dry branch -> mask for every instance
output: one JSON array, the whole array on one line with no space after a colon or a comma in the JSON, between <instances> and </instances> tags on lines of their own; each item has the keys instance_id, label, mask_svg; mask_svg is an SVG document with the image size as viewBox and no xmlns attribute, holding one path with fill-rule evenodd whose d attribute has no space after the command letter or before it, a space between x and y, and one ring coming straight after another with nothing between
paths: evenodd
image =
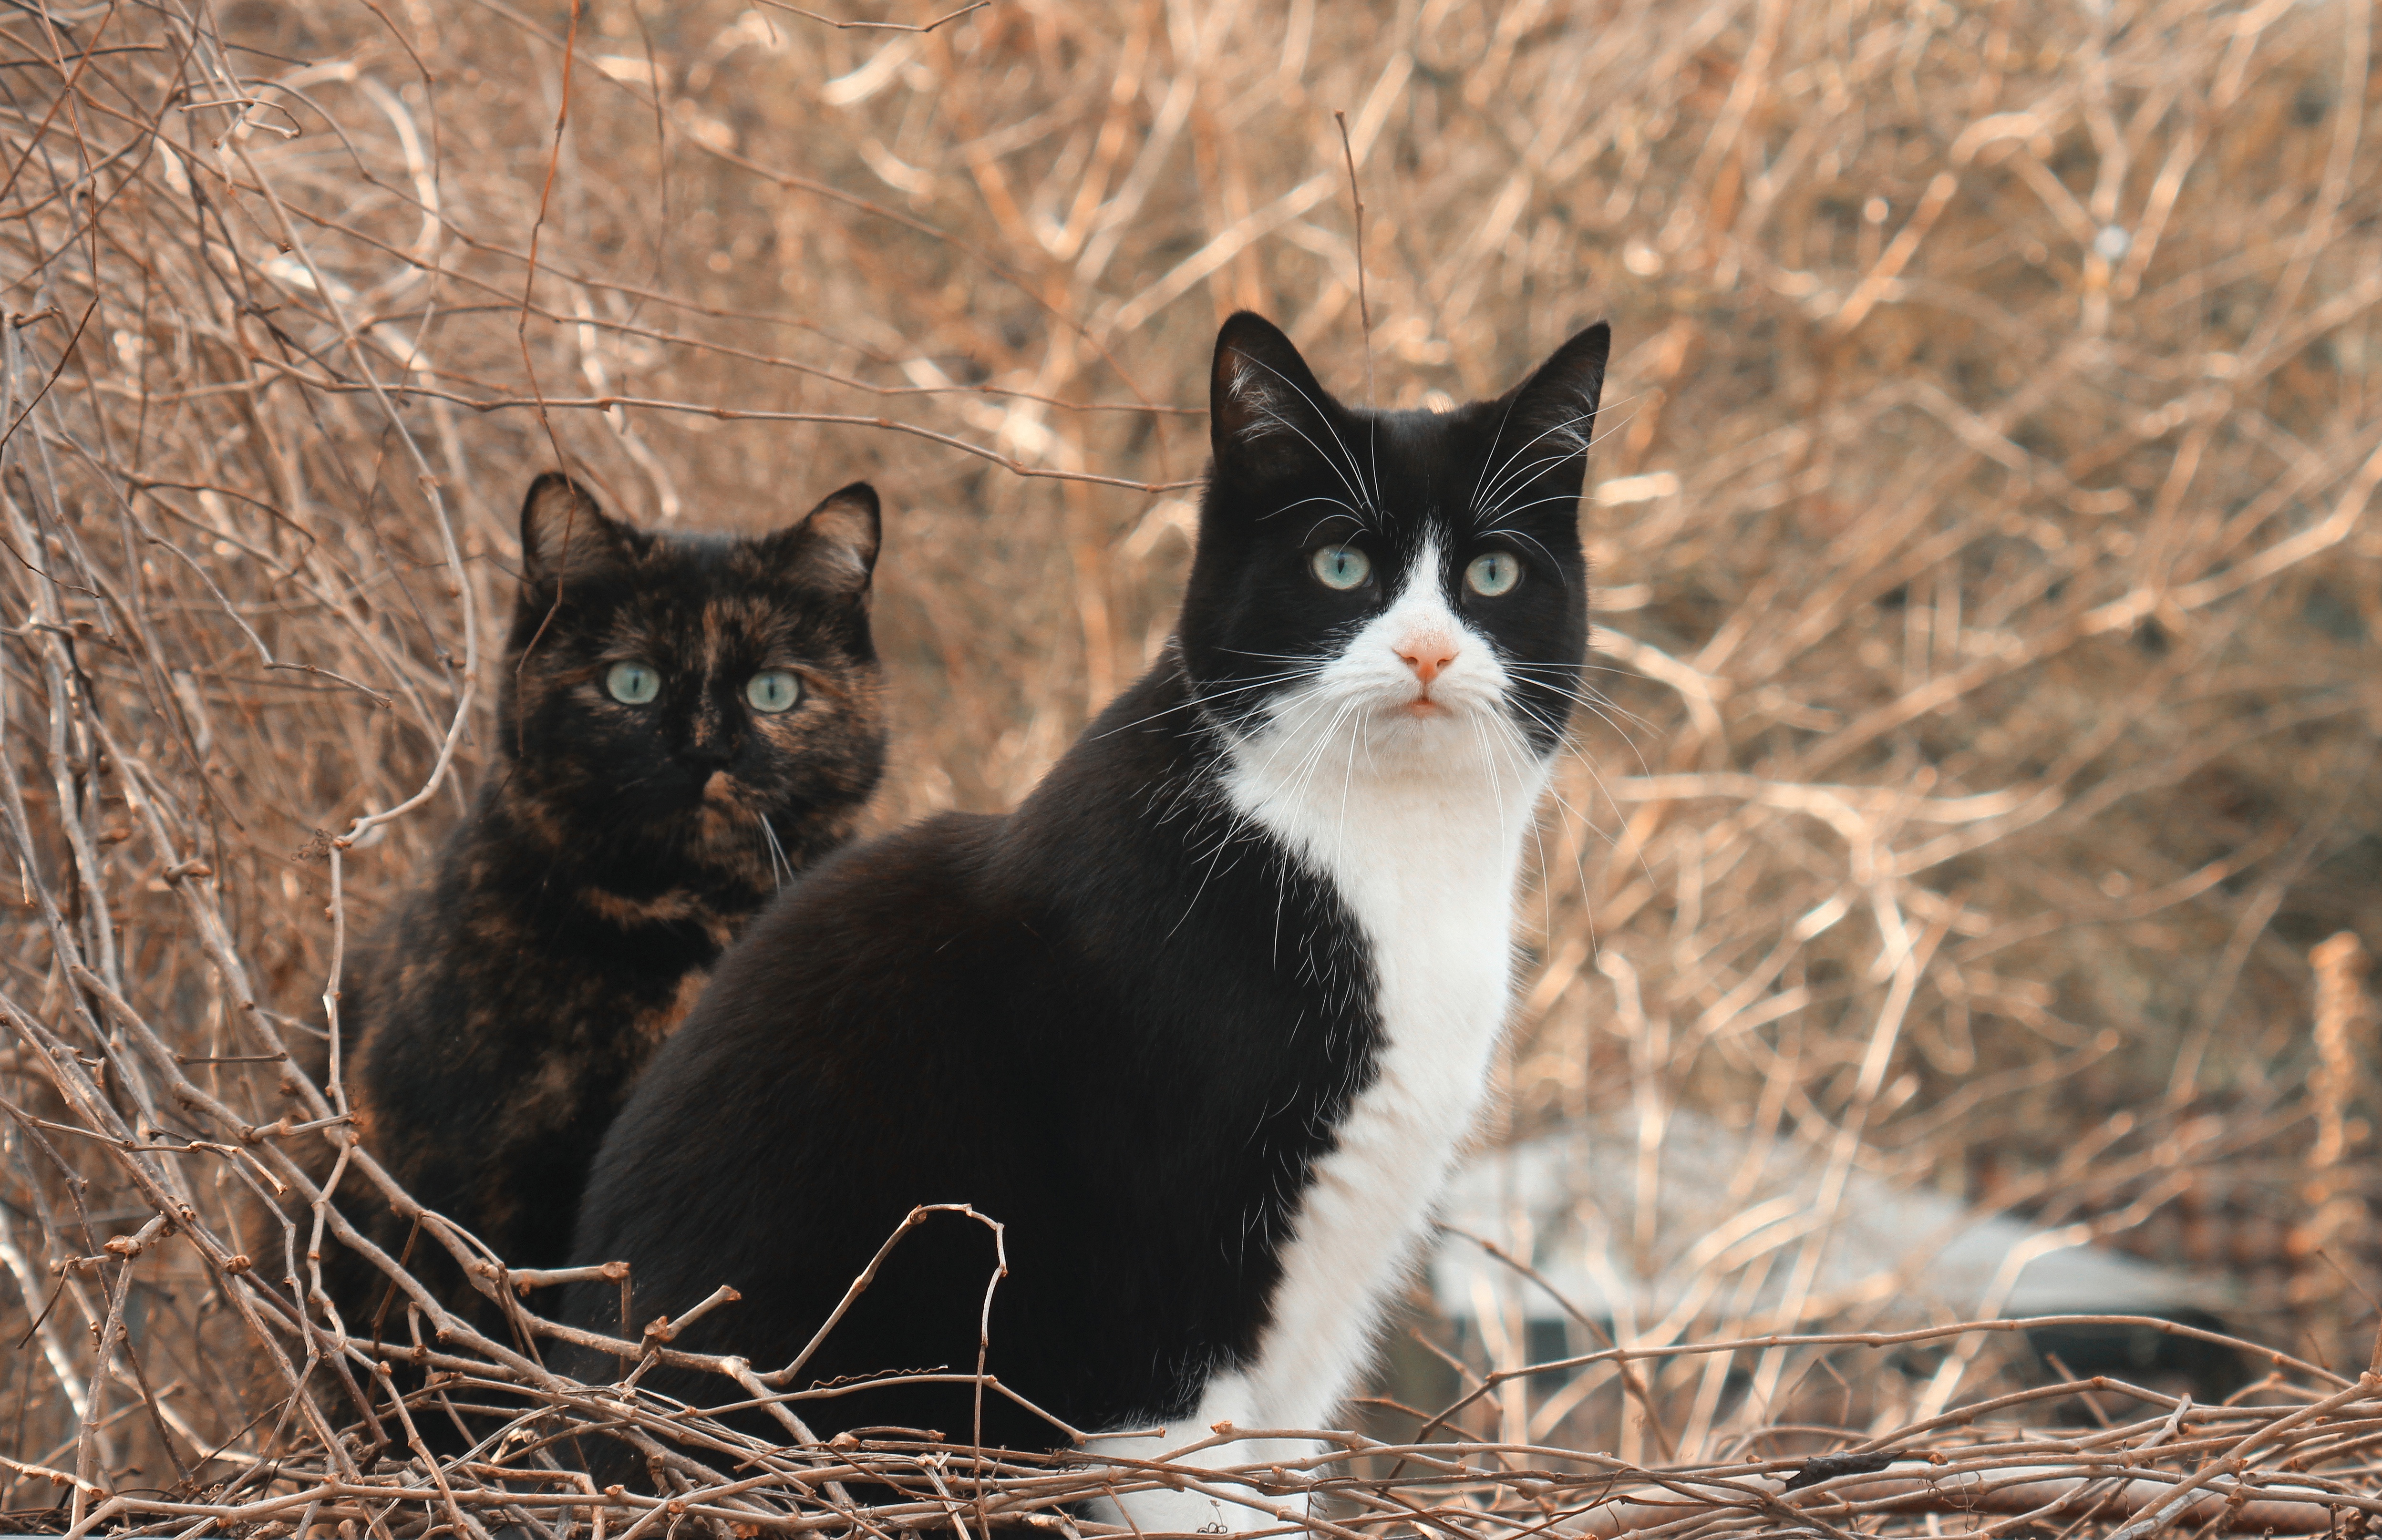
<instances>
[{"instance_id":1,"label":"dry branch","mask_svg":"<svg viewBox=\"0 0 2382 1540\"><path fill-rule=\"evenodd\" d=\"M2382 253L2370 6L2297 5L1580 4L969 6L912 19L734 2L523 13L498 0L132 6L30 2L0 17L0 820L15 882L0 1004L0 1233L8 1522L22 1528L327 1540L914 1532L1123 1534L1077 1504L1144 1485L1181 1485L1332 1535L2149 1534L2149 1527L2364 1534L2382 1502L2382 1409L2358 1377L2375 1332L2373 1017L2356 962L2382 946L2377 788ZM1096 1430L1056 1457L905 1438L811 1439L801 1407L846 1388L669 1347L670 1326L608 1336L552 1326L553 1288L618 1268L516 1269L398 1189L353 1132L332 1030L351 947L425 860L485 764L519 487L559 455L642 519L755 529L862 474L889 495L879 618L906 735L880 819L1011 803L1162 641L1186 561L1211 325L1256 306L1383 406L1435 409L1492 393L1577 324L1609 313L1621 341L1587 522L1602 654L1546 820L1504 1136L1619 1128L1629 1161L1583 1182L1562 1257L1505 1233L1514 1287L1422 1333L1357 1431L1310 1431L1312 1459L1238 1467L1207 1429L1159 1462L1106 1458ZM1898 1260L1841 1284L1864 1183L1934 1186L2057 1237L2126 1245L2221 1283L2248 1335L2101 1311L2036 1320L1913 1300ZM2262 1375L2220 1406L2111 1375L2043 1375L2026 1335L2057 1326L2197 1344ZM365 1238L385 1205L455 1261L522 1335L489 1338ZM320 1282L320 1253L343 1245L389 1277L382 1321L340 1320ZM600 1491L583 1474L588 1438L625 1438L657 1472L652 1492ZM1701 1173L1676 1131L1691 1111L1747 1132L1737 1166ZM1599 1281L1550 1341L1524 1304L1566 1266ZM545 1368L538 1342L617 1352L621 1382L581 1386ZM707 1370L718 1399L689 1408L641 1388L640 1362ZM978 1363L933 1376L1013 1396Z\"/></svg>"}]
</instances>

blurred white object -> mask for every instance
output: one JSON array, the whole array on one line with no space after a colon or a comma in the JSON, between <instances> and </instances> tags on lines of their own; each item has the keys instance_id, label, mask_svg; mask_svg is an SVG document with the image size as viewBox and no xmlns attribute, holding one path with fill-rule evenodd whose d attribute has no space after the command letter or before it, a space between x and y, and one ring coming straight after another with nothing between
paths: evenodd
<instances>
[{"instance_id":1,"label":"blurred white object","mask_svg":"<svg viewBox=\"0 0 2382 1540\"><path fill-rule=\"evenodd\" d=\"M1898 1187L1852 1164L1833 1204L1826 1201L1830 1150L1781 1136L1764 1141L1699 1114L1670 1111L1657 1139L1641 1142L1636 1118L1615 1116L1479 1156L1459 1176L1441 1214L1449 1232L1432 1259L1430 1281L1440 1312L1452 1320L1471 1320L1489 1308L1508 1321L1557 1322L1567 1313L1542 1289L1467 1237L1485 1239L1523 1259L1578 1311L1645 1346L1724 1330L1893 1329L1972 1319L2082 1314L2146 1314L2221 1311L2230 1300L2221 1285L2007 1217L1986 1216L1930 1189ZM1639 1215L1641 1191L1651 1196L1650 1223Z\"/></svg>"}]
</instances>

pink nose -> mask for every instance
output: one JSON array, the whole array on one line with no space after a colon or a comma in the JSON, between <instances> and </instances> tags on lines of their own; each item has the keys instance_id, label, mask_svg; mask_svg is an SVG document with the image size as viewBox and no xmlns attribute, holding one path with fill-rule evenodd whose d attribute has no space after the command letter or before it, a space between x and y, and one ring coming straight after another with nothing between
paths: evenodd
<instances>
[{"instance_id":1,"label":"pink nose","mask_svg":"<svg viewBox=\"0 0 2382 1540\"><path fill-rule=\"evenodd\" d=\"M1427 687L1455 660L1458 650L1454 642L1443 633L1434 631L1413 635L1396 648L1398 655L1413 671L1420 683Z\"/></svg>"}]
</instances>

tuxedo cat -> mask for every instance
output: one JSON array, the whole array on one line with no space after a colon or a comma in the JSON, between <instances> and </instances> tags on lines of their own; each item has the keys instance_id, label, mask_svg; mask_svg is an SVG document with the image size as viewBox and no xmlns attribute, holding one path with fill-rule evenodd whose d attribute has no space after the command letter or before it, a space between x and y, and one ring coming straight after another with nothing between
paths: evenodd
<instances>
[{"instance_id":1,"label":"tuxedo cat","mask_svg":"<svg viewBox=\"0 0 2382 1540\"><path fill-rule=\"evenodd\" d=\"M884 764L885 731L867 601L879 540L878 500L866 483L843 488L785 530L754 538L644 532L608 518L576 483L551 472L535 480L522 509L522 575L504 664L491 769L470 814L369 948L342 1000L346 1066L367 1145L421 1202L472 1231L513 1267L562 1263L587 1170L632 1078L681 1019L722 948L788 877L848 839ZM388 1288L380 1274L345 1254L332 1264L348 1330L365 1336ZM480 1304L431 1241L412 1245L416 1275L476 1313ZM359 1220L394 1256L407 1244L410 1228L379 1206Z\"/></svg>"},{"instance_id":2,"label":"tuxedo cat","mask_svg":"<svg viewBox=\"0 0 2382 1540\"><path fill-rule=\"evenodd\" d=\"M1080 1430L1166 1429L1090 1450L1148 1456L1203 1438L1221 1421L1249 1430L1326 1426L1355 1385L1484 1094L1512 987L1512 918L1524 847L1580 680L1588 621L1577 503L1609 344L1602 324L1577 335L1509 395L1443 413L1355 409L1330 397L1281 331L1245 312L1222 328L1210 376L1212 461L1179 629L1158 664L1103 714L1011 815L944 815L840 854L756 923L616 1121L593 1174L572 1257L632 1263L638 1321L687 1310L724 1282L743 1297L690 1325L677 1345L786 1367L913 1204L966 1204L1004 1225L1008 1271L991 1298L988 1369L1005 1386ZM974 1374L993 1241L985 1226L946 1213L908 1235L787 1389L840 1384L794 1408L817 1431L899 1424L1015 1448L1063 1448L1065 1436L1010 1398L919 1375ZM1124 1502L1143 1528L1251 1527L1271 1520L1196 1493L1156 1491ZM732 1395L726 1382L656 1372L642 1383L697 1400ZM615 1296L590 1288L565 1313L590 1327L617 1325ZM1246 1442L1200 1454L1203 1464L1282 1458Z\"/></svg>"}]
</instances>

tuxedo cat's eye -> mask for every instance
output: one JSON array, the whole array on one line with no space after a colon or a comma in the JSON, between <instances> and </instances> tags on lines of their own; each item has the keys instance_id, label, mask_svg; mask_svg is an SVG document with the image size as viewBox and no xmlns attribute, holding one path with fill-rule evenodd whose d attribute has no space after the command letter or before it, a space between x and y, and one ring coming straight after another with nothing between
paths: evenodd
<instances>
[{"instance_id":1,"label":"tuxedo cat's eye","mask_svg":"<svg viewBox=\"0 0 2382 1540\"><path fill-rule=\"evenodd\" d=\"M1466 569L1467 582L1473 592L1485 597L1498 597L1511 591L1518 581L1521 569L1518 560L1507 552L1490 552L1474 558Z\"/></svg>"},{"instance_id":2,"label":"tuxedo cat's eye","mask_svg":"<svg viewBox=\"0 0 2382 1540\"><path fill-rule=\"evenodd\" d=\"M613 698L624 703L640 704L651 702L658 695L660 681L658 672L649 665L640 661L622 661L612 666L606 677L607 689Z\"/></svg>"},{"instance_id":3,"label":"tuxedo cat's eye","mask_svg":"<svg viewBox=\"0 0 2382 1540\"><path fill-rule=\"evenodd\" d=\"M1318 550L1312 558L1311 568L1318 580L1327 587L1338 591L1354 589L1366 581L1370 573L1370 559L1362 550L1351 545L1332 545Z\"/></svg>"},{"instance_id":4,"label":"tuxedo cat's eye","mask_svg":"<svg viewBox=\"0 0 2382 1540\"><path fill-rule=\"evenodd\" d=\"M800 679L790 670L773 669L755 674L748 682L745 692L749 703L757 711L767 714L783 713L798 703L803 693Z\"/></svg>"}]
</instances>

